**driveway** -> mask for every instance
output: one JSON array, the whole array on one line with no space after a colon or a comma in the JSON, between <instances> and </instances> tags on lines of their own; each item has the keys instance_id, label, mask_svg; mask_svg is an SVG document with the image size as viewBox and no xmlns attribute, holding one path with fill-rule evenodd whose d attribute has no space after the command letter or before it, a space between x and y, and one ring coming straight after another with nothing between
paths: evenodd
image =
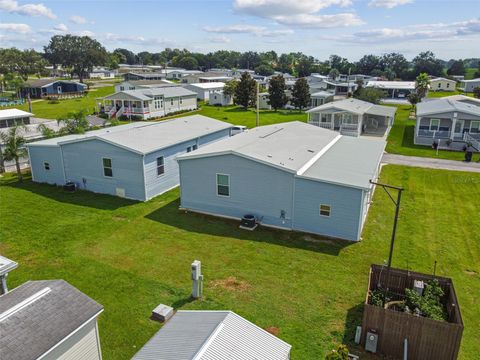
<instances>
[{"instance_id":1,"label":"driveway","mask_svg":"<svg viewBox=\"0 0 480 360\"><path fill-rule=\"evenodd\" d=\"M391 154L385 153L382 159L382 163L408 166L438 169L460 171L472 172L476 172L480 173L480 162L471 162L469 163L461 161L438 159L423 157L406 156L402 155Z\"/></svg>"}]
</instances>

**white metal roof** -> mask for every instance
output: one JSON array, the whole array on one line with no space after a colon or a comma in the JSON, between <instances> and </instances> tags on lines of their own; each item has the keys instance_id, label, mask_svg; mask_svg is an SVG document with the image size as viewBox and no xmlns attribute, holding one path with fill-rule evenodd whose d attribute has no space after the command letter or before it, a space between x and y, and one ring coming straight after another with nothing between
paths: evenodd
<instances>
[{"instance_id":1,"label":"white metal roof","mask_svg":"<svg viewBox=\"0 0 480 360\"><path fill-rule=\"evenodd\" d=\"M381 81L371 80L367 82L366 87L373 87L383 89L399 89L414 90L417 84L413 81Z\"/></svg>"},{"instance_id":2,"label":"white metal roof","mask_svg":"<svg viewBox=\"0 0 480 360\"><path fill-rule=\"evenodd\" d=\"M466 102L462 101L453 100L447 97L448 98L442 98L418 103L416 107L417 109L416 116L422 116L453 112L460 112L480 117L480 107Z\"/></svg>"},{"instance_id":3,"label":"white metal roof","mask_svg":"<svg viewBox=\"0 0 480 360\"><path fill-rule=\"evenodd\" d=\"M225 85L225 83L221 82L209 82L205 83L194 83L186 85L188 87L194 87L202 89L223 89Z\"/></svg>"},{"instance_id":4,"label":"white metal roof","mask_svg":"<svg viewBox=\"0 0 480 360\"><path fill-rule=\"evenodd\" d=\"M368 102L352 98L348 98L350 99L346 99L327 103L311 109L306 112L309 113L313 113L325 111L329 110L340 111L346 111L360 115L367 114L383 116L394 117L396 112L396 107L380 105L373 104Z\"/></svg>"},{"instance_id":5,"label":"white metal roof","mask_svg":"<svg viewBox=\"0 0 480 360\"><path fill-rule=\"evenodd\" d=\"M117 126L89 132L81 135L70 135L62 137L44 140L28 144L27 146L55 146L75 142L96 139L127 149L140 154L145 154L175 145L183 142L226 129L231 128L231 124L227 123L201 115L194 115L156 122L141 122Z\"/></svg>"},{"instance_id":6,"label":"white metal roof","mask_svg":"<svg viewBox=\"0 0 480 360\"><path fill-rule=\"evenodd\" d=\"M198 158L231 154L239 156L293 173L297 176L318 181L331 182L341 185L366 189L370 188L369 180L375 175L375 170L379 165L386 142L382 140L348 137L344 137L336 132L300 122L293 122L264 126L252 129L230 138L213 143L188 154L184 154L178 157L179 161Z\"/></svg>"},{"instance_id":7,"label":"white metal roof","mask_svg":"<svg viewBox=\"0 0 480 360\"><path fill-rule=\"evenodd\" d=\"M16 262L0 255L0 276L4 275L10 272L10 271L14 269L19 265Z\"/></svg>"},{"instance_id":8,"label":"white metal roof","mask_svg":"<svg viewBox=\"0 0 480 360\"><path fill-rule=\"evenodd\" d=\"M259 359L266 360L287 360L291 349L290 345L236 314L230 311L178 311L148 342L131 360L215 360L224 359L247 360Z\"/></svg>"},{"instance_id":9,"label":"white metal roof","mask_svg":"<svg viewBox=\"0 0 480 360\"><path fill-rule=\"evenodd\" d=\"M28 112L23 111L18 109L13 108L11 109L0 110L0 120L7 119L12 119L17 118L28 117L33 116L33 114Z\"/></svg>"},{"instance_id":10,"label":"white metal roof","mask_svg":"<svg viewBox=\"0 0 480 360\"><path fill-rule=\"evenodd\" d=\"M117 99L122 98L122 95L140 100L148 101L153 99L155 95L156 96L162 96L165 98L169 98L185 96L193 96L197 94L183 87L179 86L167 86L165 87L157 87L144 89L128 90L121 91L105 97L104 99Z\"/></svg>"}]
</instances>

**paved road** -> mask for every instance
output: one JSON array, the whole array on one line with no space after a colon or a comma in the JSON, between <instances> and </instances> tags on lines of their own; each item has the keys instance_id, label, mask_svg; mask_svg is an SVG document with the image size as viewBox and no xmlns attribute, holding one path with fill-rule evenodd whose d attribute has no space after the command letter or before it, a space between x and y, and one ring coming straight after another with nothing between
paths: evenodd
<instances>
[{"instance_id":1,"label":"paved road","mask_svg":"<svg viewBox=\"0 0 480 360\"><path fill-rule=\"evenodd\" d=\"M448 170L461 171L472 172L476 172L480 173L480 163L476 162L472 162L468 163L461 161L439 159L423 157L406 156L386 153L382 159L382 163L428 168Z\"/></svg>"}]
</instances>

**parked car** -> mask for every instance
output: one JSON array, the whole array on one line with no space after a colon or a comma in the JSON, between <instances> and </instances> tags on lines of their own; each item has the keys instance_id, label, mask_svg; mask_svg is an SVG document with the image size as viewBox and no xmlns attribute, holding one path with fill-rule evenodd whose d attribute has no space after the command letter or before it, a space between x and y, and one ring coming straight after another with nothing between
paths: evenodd
<instances>
[{"instance_id":1,"label":"parked car","mask_svg":"<svg viewBox=\"0 0 480 360\"><path fill-rule=\"evenodd\" d=\"M233 136L243 132L248 129L246 128L248 127L241 125L235 125L231 130L231 135Z\"/></svg>"}]
</instances>

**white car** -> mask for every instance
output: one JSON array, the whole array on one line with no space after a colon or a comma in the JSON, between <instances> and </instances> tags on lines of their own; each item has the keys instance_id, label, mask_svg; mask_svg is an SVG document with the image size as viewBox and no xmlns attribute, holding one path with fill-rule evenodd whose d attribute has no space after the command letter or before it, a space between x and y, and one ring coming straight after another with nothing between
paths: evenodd
<instances>
[{"instance_id":1,"label":"white car","mask_svg":"<svg viewBox=\"0 0 480 360\"><path fill-rule=\"evenodd\" d=\"M247 127L242 125L237 125L233 127L232 126L231 132L231 136L233 136L243 132L247 130Z\"/></svg>"}]
</instances>

